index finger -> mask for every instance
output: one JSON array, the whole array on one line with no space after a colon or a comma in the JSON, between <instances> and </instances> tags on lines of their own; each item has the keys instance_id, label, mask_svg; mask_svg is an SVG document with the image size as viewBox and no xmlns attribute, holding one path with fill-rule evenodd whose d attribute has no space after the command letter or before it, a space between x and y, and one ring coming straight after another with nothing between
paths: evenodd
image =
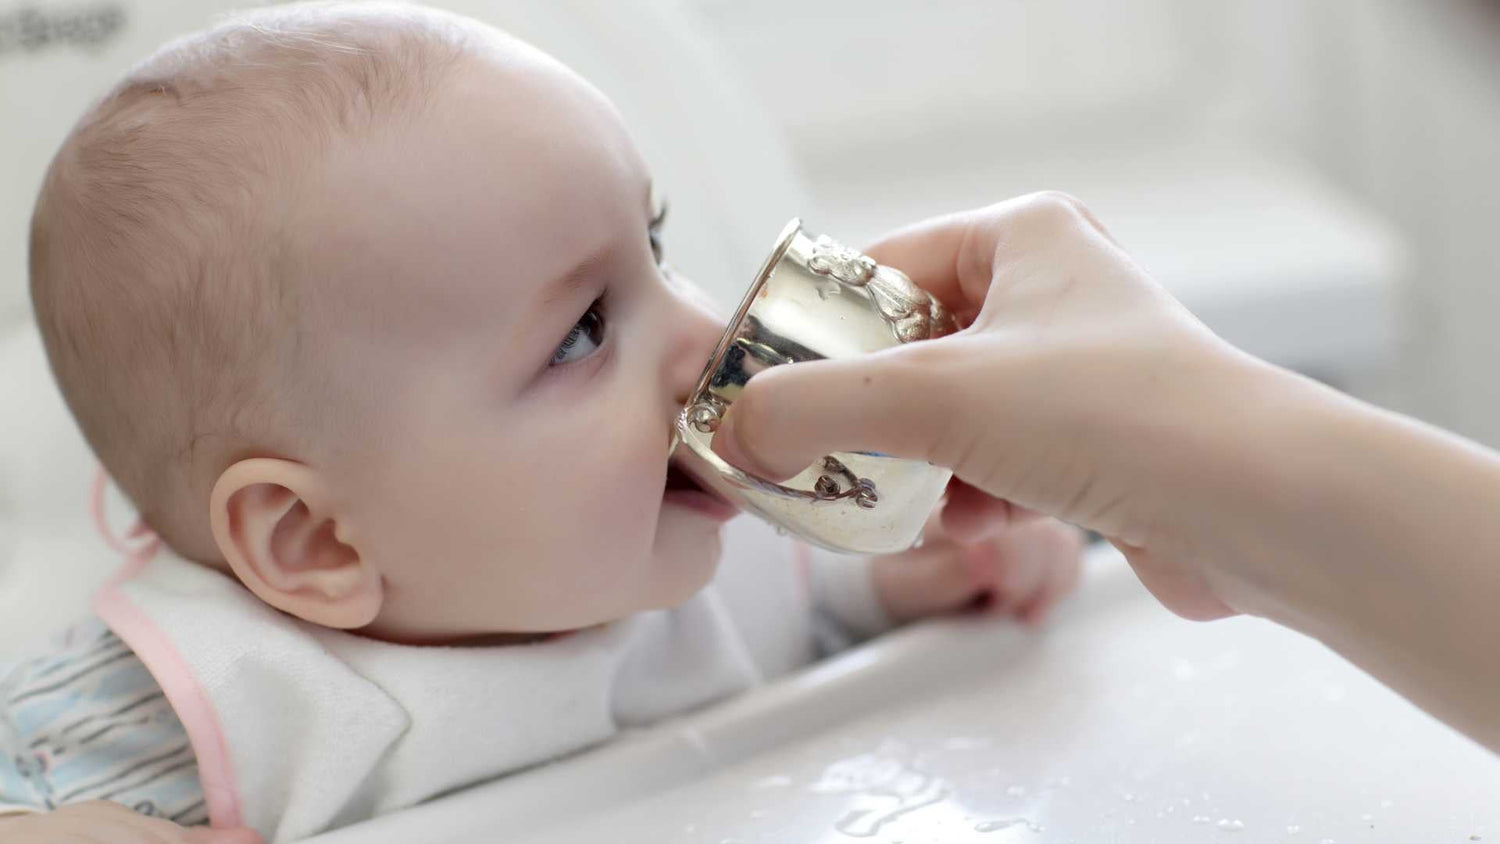
<instances>
[{"instance_id":1,"label":"index finger","mask_svg":"<svg viewBox=\"0 0 1500 844\"><path fill-rule=\"evenodd\" d=\"M1069 195L1051 190L1010 199L987 207L939 216L896 230L870 245L865 252L879 263L902 270L916 283L961 317L974 315L984 303L998 269L1024 252L1048 245L1048 236L1056 234L1059 226L1092 231L1117 246L1113 237L1081 202Z\"/></svg>"},{"instance_id":2,"label":"index finger","mask_svg":"<svg viewBox=\"0 0 1500 844\"><path fill-rule=\"evenodd\" d=\"M991 260L982 252L983 245L974 232L981 222L975 211L963 211L936 217L895 230L866 248L865 253L878 262L900 270L956 314L964 314L975 310L982 304L989 280Z\"/></svg>"}]
</instances>

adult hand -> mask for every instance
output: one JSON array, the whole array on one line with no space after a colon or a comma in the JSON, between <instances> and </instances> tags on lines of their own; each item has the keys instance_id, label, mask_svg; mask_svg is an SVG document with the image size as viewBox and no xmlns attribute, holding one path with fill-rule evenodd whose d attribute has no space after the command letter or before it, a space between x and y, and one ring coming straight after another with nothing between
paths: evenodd
<instances>
[{"instance_id":1,"label":"adult hand","mask_svg":"<svg viewBox=\"0 0 1500 844\"><path fill-rule=\"evenodd\" d=\"M867 250L874 259L901 269L970 324L956 335L860 358L775 367L757 375L732 406L713 446L728 461L767 478L787 478L829 450L868 450L921 459L952 468L958 481L943 517L946 530L963 540L992 523L1002 501L1037 510L1101 533L1126 549L1146 585L1174 611L1199 619L1231 612L1201 574L1180 560L1143 550L1158 546L1173 474L1191 470L1177 446L1193 439L1234 371L1247 368L1247 359L1215 337L1135 264L1082 205L1065 195L1044 193L929 221L891 235Z\"/></svg>"},{"instance_id":2,"label":"adult hand","mask_svg":"<svg viewBox=\"0 0 1500 844\"><path fill-rule=\"evenodd\" d=\"M1500 455L1437 429L1366 405L1240 352L1214 336L1134 263L1080 203L1058 194L1040 194L924 223L890 236L868 250L877 260L902 269L972 324L958 334L858 358L774 367L758 374L734 402L712 443L725 460L768 478L786 478L828 451L878 451L951 467L961 483L952 493L943 521L953 535L962 537L1008 501L1097 531L1119 546L1147 588L1176 613L1199 620L1248 611L1314 636L1491 748L1500 751L1500 660L1493 653L1500 636L1500 517Z\"/></svg>"}]
</instances>

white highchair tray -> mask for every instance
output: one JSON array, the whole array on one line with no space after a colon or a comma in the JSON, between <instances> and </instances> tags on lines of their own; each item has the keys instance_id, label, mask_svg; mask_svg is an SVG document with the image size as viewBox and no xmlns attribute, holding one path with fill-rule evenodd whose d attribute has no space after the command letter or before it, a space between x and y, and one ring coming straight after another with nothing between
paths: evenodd
<instances>
[{"instance_id":1,"label":"white highchair tray","mask_svg":"<svg viewBox=\"0 0 1500 844\"><path fill-rule=\"evenodd\" d=\"M1091 554L1083 589L1037 634L1000 621L964 620L913 626L717 707L657 726L572 758L313 839L318 844L374 844L378 842L799 842L1159 842L1164 841L1413 842L1500 840L1500 759L1441 725L1312 640L1251 618L1197 625L1175 618L1150 599L1112 550Z\"/></svg>"}]
</instances>

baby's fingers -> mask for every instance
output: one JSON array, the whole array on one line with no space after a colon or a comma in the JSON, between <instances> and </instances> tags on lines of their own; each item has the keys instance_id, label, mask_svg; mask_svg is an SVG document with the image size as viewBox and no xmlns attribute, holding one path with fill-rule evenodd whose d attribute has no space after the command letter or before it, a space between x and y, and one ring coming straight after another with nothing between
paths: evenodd
<instances>
[{"instance_id":1,"label":"baby's fingers","mask_svg":"<svg viewBox=\"0 0 1500 844\"><path fill-rule=\"evenodd\" d=\"M1048 567L1047 574L1041 585L1018 609L1016 614L1026 625L1037 626L1059 601L1074 590L1079 580L1081 572L1081 559L1075 554L1070 560L1062 561Z\"/></svg>"},{"instance_id":2,"label":"baby's fingers","mask_svg":"<svg viewBox=\"0 0 1500 844\"><path fill-rule=\"evenodd\" d=\"M1018 525L986 544L989 569L975 572L978 577L988 576L992 598L991 607L998 612L1018 615L1027 620L1038 619L1076 584L1083 535L1078 530L1055 520L1045 519Z\"/></svg>"},{"instance_id":3,"label":"baby's fingers","mask_svg":"<svg viewBox=\"0 0 1500 844\"><path fill-rule=\"evenodd\" d=\"M899 554L873 558L871 575L880 601L893 622L902 623L923 617L958 610L968 605L976 593L976 587L964 560L965 549L953 543L939 540L929 542L921 547Z\"/></svg>"},{"instance_id":4,"label":"baby's fingers","mask_svg":"<svg viewBox=\"0 0 1500 844\"><path fill-rule=\"evenodd\" d=\"M969 548L970 576L975 588L988 596L987 607L992 613L1011 615L1038 590L1046 577L1046 562L1032 554L1018 553L1016 543L1005 538Z\"/></svg>"},{"instance_id":5,"label":"baby's fingers","mask_svg":"<svg viewBox=\"0 0 1500 844\"><path fill-rule=\"evenodd\" d=\"M944 533L956 541L967 544L983 542L996 537L1018 524L1038 518L1038 514L1001 499L997 499L955 477L949 484L946 501L940 512L939 522Z\"/></svg>"}]
</instances>

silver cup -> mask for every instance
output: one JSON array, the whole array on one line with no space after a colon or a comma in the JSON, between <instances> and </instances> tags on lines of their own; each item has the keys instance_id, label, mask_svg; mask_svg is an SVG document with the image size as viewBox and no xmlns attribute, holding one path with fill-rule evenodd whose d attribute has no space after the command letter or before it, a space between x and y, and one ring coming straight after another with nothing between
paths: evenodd
<instances>
[{"instance_id":1,"label":"silver cup","mask_svg":"<svg viewBox=\"0 0 1500 844\"><path fill-rule=\"evenodd\" d=\"M673 447L677 458L700 481L736 505L812 543L831 550L856 553L892 553L916 545L926 521L945 493L951 471L923 462L866 452L829 454L782 484L748 474L723 461L711 449L712 438L723 416L754 375L772 366L824 359L848 358L951 333L957 329L951 313L902 273L824 236L811 235L794 218L782 231L706 365L694 393L676 422Z\"/></svg>"}]
</instances>

